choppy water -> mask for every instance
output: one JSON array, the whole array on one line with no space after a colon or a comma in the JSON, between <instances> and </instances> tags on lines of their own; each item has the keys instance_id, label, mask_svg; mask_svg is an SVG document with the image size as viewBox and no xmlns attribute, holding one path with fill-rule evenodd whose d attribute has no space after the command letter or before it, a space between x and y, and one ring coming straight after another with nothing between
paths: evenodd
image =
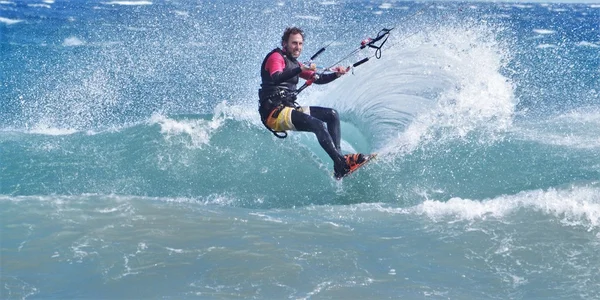
<instances>
[{"instance_id":1,"label":"choppy water","mask_svg":"<svg viewBox=\"0 0 600 300\"><path fill-rule=\"evenodd\" d=\"M0 149L1 299L199 298L318 299L590 299L600 297L600 73L599 4L563 4L324 1L282 2L201 1L161 2L143 1L1 1L0 6L0 89ZM343 151L379 152L378 160L340 183L332 178L332 164L311 134L293 133L282 142L263 128L256 110L260 63L265 54L277 45L282 31L288 25L302 26L306 32L304 59L331 42L317 62L326 66L353 50L363 38L376 35L381 28L396 26L378 61L374 58L330 85L311 87L301 94L300 103L335 107L342 117ZM364 52L343 62L350 64L373 53Z\"/></svg>"}]
</instances>

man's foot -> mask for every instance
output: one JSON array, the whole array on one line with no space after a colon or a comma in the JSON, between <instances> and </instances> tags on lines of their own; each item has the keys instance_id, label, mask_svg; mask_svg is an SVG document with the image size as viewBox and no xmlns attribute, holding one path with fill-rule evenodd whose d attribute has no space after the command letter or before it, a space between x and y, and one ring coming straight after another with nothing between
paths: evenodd
<instances>
[{"instance_id":1,"label":"man's foot","mask_svg":"<svg viewBox=\"0 0 600 300\"><path fill-rule=\"evenodd\" d=\"M353 171L362 165L366 160L365 155L364 155L360 153L356 153L358 154L348 154L344 156L346 161L346 163L351 172L352 171Z\"/></svg>"},{"instance_id":2,"label":"man's foot","mask_svg":"<svg viewBox=\"0 0 600 300\"><path fill-rule=\"evenodd\" d=\"M359 153L355 154L350 154L344 155L345 164L344 168L334 167L334 176L338 179L340 179L349 173L355 170L363 164L366 160L365 155L361 154L362 153Z\"/></svg>"},{"instance_id":3,"label":"man's foot","mask_svg":"<svg viewBox=\"0 0 600 300\"><path fill-rule=\"evenodd\" d=\"M346 166L342 167L334 167L334 176L336 179L340 179L350 172L350 168L349 168Z\"/></svg>"}]
</instances>

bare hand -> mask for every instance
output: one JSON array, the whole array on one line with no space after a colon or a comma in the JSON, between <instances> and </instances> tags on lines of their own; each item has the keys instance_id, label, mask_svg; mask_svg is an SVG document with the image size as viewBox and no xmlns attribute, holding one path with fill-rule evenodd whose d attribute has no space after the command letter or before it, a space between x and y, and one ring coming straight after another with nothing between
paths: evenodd
<instances>
[{"instance_id":1,"label":"bare hand","mask_svg":"<svg viewBox=\"0 0 600 300\"><path fill-rule=\"evenodd\" d=\"M317 67L316 64L312 63L311 64L307 66L302 64L301 66L301 70L304 71L316 71Z\"/></svg>"},{"instance_id":2,"label":"bare hand","mask_svg":"<svg viewBox=\"0 0 600 300\"><path fill-rule=\"evenodd\" d=\"M334 67L332 70L336 73L337 77L339 77L347 73L350 69L350 67L336 66L338 67Z\"/></svg>"}]
</instances>

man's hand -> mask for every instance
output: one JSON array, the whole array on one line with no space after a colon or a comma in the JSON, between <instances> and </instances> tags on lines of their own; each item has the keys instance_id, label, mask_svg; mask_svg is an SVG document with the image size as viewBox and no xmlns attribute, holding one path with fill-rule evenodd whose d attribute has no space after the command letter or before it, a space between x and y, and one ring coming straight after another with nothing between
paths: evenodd
<instances>
[{"instance_id":1,"label":"man's hand","mask_svg":"<svg viewBox=\"0 0 600 300\"><path fill-rule=\"evenodd\" d=\"M308 65L301 64L301 70L304 71L316 71L317 67L316 64L312 63L311 64L307 66Z\"/></svg>"},{"instance_id":2,"label":"man's hand","mask_svg":"<svg viewBox=\"0 0 600 300\"><path fill-rule=\"evenodd\" d=\"M350 69L350 67L337 66L331 69L336 73L337 77L339 77L347 73Z\"/></svg>"}]
</instances>

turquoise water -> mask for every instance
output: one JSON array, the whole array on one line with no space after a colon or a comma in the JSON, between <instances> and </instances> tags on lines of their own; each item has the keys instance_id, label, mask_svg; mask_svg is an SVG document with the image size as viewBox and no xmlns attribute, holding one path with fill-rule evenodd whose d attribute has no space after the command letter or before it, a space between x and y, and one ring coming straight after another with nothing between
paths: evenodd
<instances>
[{"instance_id":1,"label":"turquoise water","mask_svg":"<svg viewBox=\"0 0 600 300\"><path fill-rule=\"evenodd\" d=\"M273 2L261 1L158 2L146 1L47 1L39 3L4 1L0 3L0 89L0 185L1 299L32 299L251 298L264 299L587 299L600 297L600 155L600 74L599 5L593 4L466 3L334 1ZM375 161L343 181L333 180L331 163L312 134L293 133L285 140L278 140L261 125L257 109L258 70L264 55L277 45L283 28L298 24L307 32L303 57L307 59L322 46L332 43L316 62L328 66L354 49L363 38L376 35L381 28L395 26L379 60L374 58L328 86L310 86L299 98L301 104L334 107L341 114L344 152L379 153ZM350 64L374 53L365 51L342 62Z\"/></svg>"}]
</instances>

